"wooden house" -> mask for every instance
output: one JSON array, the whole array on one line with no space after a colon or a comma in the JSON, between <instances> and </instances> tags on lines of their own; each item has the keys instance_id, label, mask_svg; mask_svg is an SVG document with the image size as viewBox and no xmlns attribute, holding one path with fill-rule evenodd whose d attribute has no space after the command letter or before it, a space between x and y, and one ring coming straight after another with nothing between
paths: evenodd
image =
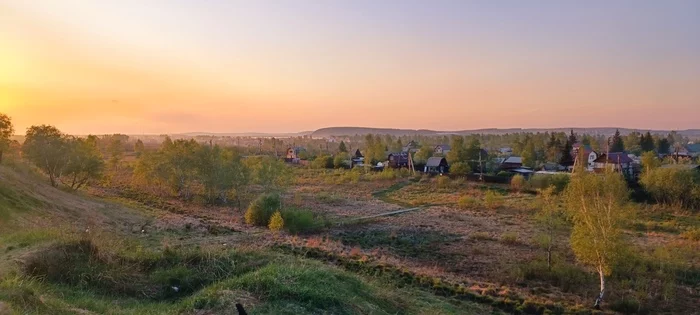
<instances>
[{"instance_id":1,"label":"wooden house","mask_svg":"<svg viewBox=\"0 0 700 315\"><path fill-rule=\"evenodd\" d=\"M365 159L359 149L358 148L353 156L352 155L351 162L351 168L357 166L364 166Z\"/></svg>"},{"instance_id":2,"label":"wooden house","mask_svg":"<svg viewBox=\"0 0 700 315\"><path fill-rule=\"evenodd\" d=\"M498 159L499 169L500 170L506 170L517 169L522 168L523 164L522 162L522 158L517 156L510 156L510 157Z\"/></svg>"},{"instance_id":3,"label":"wooden house","mask_svg":"<svg viewBox=\"0 0 700 315\"><path fill-rule=\"evenodd\" d=\"M443 157L430 157L427 161L424 167L424 172L432 174L446 174L449 170L449 166L446 159Z\"/></svg>"},{"instance_id":4,"label":"wooden house","mask_svg":"<svg viewBox=\"0 0 700 315\"><path fill-rule=\"evenodd\" d=\"M611 170L622 173L624 177L631 180L635 179L638 174L638 168L634 165L633 161L626 153L622 152L614 152L616 153L602 154L594 161L593 171L597 173L602 173L610 169Z\"/></svg>"},{"instance_id":5,"label":"wooden house","mask_svg":"<svg viewBox=\"0 0 700 315\"><path fill-rule=\"evenodd\" d=\"M600 155L589 146L581 144L582 143L577 143L572 146L571 154L573 161L578 157L580 152L582 152L582 155L585 160L586 165L588 170L593 170L595 161Z\"/></svg>"},{"instance_id":6,"label":"wooden house","mask_svg":"<svg viewBox=\"0 0 700 315\"><path fill-rule=\"evenodd\" d=\"M451 146L446 144L440 144L442 145L437 145L434 149L434 154L437 156L446 156L448 152L452 151L451 150Z\"/></svg>"},{"instance_id":7,"label":"wooden house","mask_svg":"<svg viewBox=\"0 0 700 315\"><path fill-rule=\"evenodd\" d=\"M397 168L408 167L409 153L407 152L398 152L396 153L390 153L388 156L388 166L393 168Z\"/></svg>"},{"instance_id":8,"label":"wooden house","mask_svg":"<svg viewBox=\"0 0 700 315\"><path fill-rule=\"evenodd\" d=\"M294 162L299 160L299 154L304 151L305 151L305 149L301 147L294 147L292 148L288 148L287 151L285 158L285 161L290 162Z\"/></svg>"}]
</instances>

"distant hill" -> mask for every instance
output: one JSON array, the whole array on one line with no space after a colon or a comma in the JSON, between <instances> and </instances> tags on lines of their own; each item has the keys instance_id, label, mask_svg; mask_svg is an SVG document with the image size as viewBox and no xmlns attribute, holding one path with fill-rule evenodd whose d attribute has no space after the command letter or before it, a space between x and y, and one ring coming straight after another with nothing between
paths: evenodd
<instances>
[{"instance_id":1,"label":"distant hill","mask_svg":"<svg viewBox=\"0 0 700 315\"><path fill-rule=\"evenodd\" d=\"M642 132L650 131L653 133L666 134L672 131L668 130L658 130L638 129L607 127L575 128L512 128L502 129L496 128L450 131L441 131L421 129L403 129L381 128L355 127L329 127L316 130L311 135L315 137L350 136L372 134L387 134L395 136L405 136L420 135L424 136L445 135L494 134L500 134L526 132L536 133L539 132L568 132L572 130L576 133L581 134L585 133L589 134L612 135L619 129L620 133L624 135L635 131ZM679 134L689 137L700 137L700 129L690 129L686 130L677 130Z\"/></svg>"},{"instance_id":2,"label":"distant hill","mask_svg":"<svg viewBox=\"0 0 700 315\"><path fill-rule=\"evenodd\" d=\"M260 132L226 133L219 133L197 132L192 132L188 133L176 134L175 135L187 136L191 137L200 136L234 137L259 137L263 138L274 137L282 138L297 137L309 135L313 133L313 131L301 131L303 132L283 133L268 133Z\"/></svg>"}]
</instances>

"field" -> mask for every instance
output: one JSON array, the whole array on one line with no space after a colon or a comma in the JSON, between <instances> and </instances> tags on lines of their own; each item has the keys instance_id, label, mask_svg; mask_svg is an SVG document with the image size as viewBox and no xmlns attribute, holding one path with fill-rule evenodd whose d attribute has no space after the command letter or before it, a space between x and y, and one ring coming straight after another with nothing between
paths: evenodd
<instances>
[{"instance_id":1,"label":"field","mask_svg":"<svg viewBox=\"0 0 700 315\"><path fill-rule=\"evenodd\" d=\"M357 174L350 171L292 168L292 183L282 192L282 208L301 209L313 213L314 228L293 233L246 225L243 210L230 206L214 206L124 186L129 176L115 176L76 194L51 187L30 167L19 163L0 167L0 201L3 232L0 241L0 313L71 314L235 314L235 303L240 303L252 314L435 314L652 313L687 314L700 309L700 241L695 233L700 225L698 215L654 205L635 204L637 215L625 228L625 238L630 242L629 257L610 279L606 307L601 312L590 308L598 292L596 274L577 262L569 246L569 231L566 227L556 234L553 268L548 270L540 240L542 230L533 217L539 206L538 196L531 191L513 192L509 186L485 184L446 177L413 176L399 172L388 177L381 174ZM253 189L243 202L248 205L260 191Z\"/></svg>"}]
</instances>

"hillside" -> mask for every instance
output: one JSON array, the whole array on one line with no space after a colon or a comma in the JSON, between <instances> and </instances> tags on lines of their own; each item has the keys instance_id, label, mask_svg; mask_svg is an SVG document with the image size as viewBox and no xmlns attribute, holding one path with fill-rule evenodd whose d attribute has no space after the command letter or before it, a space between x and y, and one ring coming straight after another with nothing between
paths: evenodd
<instances>
[{"instance_id":1,"label":"hillside","mask_svg":"<svg viewBox=\"0 0 700 315\"><path fill-rule=\"evenodd\" d=\"M356 274L334 265L266 247L268 235L208 225L202 230L204 219L193 213L171 212L149 207L136 201L112 197L98 198L83 192L75 194L51 187L41 176L22 164L11 167L0 165L0 300L0 314L235 314L236 303L242 303L250 314L317 314L321 312L332 314L499 314L489 306L466 301L453 301L413 287L398 287L384 281Z\"/></svg>"},{"instance_id":2,"label":"hillside","mask_svg":"<svg viewBox=\"0 0 700 315\"><path fill-rule=\"evenodd\" d=\"M446 131L442 131L419 129L403 129L381 128L357 127L329 127L316 130L311 135L315 137L350 136L372 134L388 134L394 136L410 136L419 135L424 136L447 135L457 134L458 135L481 134L500 134L526 132L534 133L553 132L564 132L568 133L572 130L576 133L580 134L605 135L613 135L619 129L620 133L625 135L635 131L642 132L650 131L655 134L668 134L671 130L657 130L635 129L608 127L574 128L509 128L505 129L495 128L467 130ZM689 129L676 131L681 135L689 137L700 137L700 129Z\"/></svg>"}]
</instances>

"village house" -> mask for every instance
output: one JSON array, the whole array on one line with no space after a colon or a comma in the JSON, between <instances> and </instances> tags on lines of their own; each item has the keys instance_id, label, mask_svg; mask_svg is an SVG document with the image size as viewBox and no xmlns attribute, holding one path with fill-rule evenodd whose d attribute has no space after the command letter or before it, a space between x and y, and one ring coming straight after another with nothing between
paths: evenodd
<instances>
[{"instance_id":1,"label":"village house","mask_svg":"<svg viewBox=\"0 0 700 315\"><path fill-rule=\"evenodd\" d=\"M436 174L444 174L449 171L449 167L447 161L444 157L430 157L426 163L424 170L425 173Z\"/></svg>"},{"instance_id":2,"label":"village house","mask_svg":"<svg viewBox=\"0 0 700 315\"><path fill-rule=\"evenodd\" d=\"M583 151L583 157L585 161L588 171L593 170L595 161L599 156L599 154L593 150L590 146L581 144L582 143L577 143L572 146L571 156L574 160L578 157L580 152Z\"/></svg>"},{"instance_id":3,"label":"village house","mask_svg":"<svg viewBox=\"0 0 700 315\"><path fill-rule=\"evenodd\" d=\"M418 145L415 141L411 140L409 143L402 148L402 152L409 152L414 153L418 151Z\"/></svg>"},{"instance_id":4,"label":"village house","mask_svg":"<svg viewBox=\"0 0 700 315\"><path fill-rule=\"evenodd\" d=\"M635 179L638 173L638 169L634 164L632 159L625 153L621 152L615 152L617 153L601 154L594 162L593 171L597 173L602 173L609 169L622 173L627 179Z\"/></svg>"},{"instance_id":5,"label":"village house","mask_svg":"<svg viewBox=\"0 0 700 315\"><path fill-rule=\"evenodd\" d=\"M408 167L409 156L409 152L399 152L397 153L390 153L388 156L388 166L393 168L397 168Z\"/></svg>"},{"instance_id":6,"label":"village house","mask_svg":"<svg viewBox=\"0 0 700 315\"><path fill-rule=\"evenodd\" d=\"M285 159L286 162L298 162L300 153L305 151L305 149L301 147L294 147L292 148L288 148L287 151Z\"/></svg>"},{"instance_id":7,"label":"village house","mask_svg":"<svg viewBox=\"0 0 700 315\"><path fill-rule=\"evenodd\" d=\"M358 148L353 156L352 155L351 162L351 168L356 166L360 166L360 167L364 166L364 161L366 160Z\"/></svg>"},{"instance_id":8,"label":"village house","mask_svg":"<svg viewBox=\"0 0 700 315\"><path fill-rule=\"evenodd\" d=\"M442 145L437 145L434 149L434 154L437 156L446 156L448 152L452 151L451 150L451 146L446 144L440 144Z\"/></svg>"},{"instance_id":9,"label":"village house","mask_svg":"<svg viewBox=\"0 0 700 315\"><path fill-rule=\"evenodd\" d=\"M510 157L497 159L497 162L499 170L505 170L518 169L523 167L522 160L522 158L517 156L512 156Z\"/></svg>"}]
</instances>

